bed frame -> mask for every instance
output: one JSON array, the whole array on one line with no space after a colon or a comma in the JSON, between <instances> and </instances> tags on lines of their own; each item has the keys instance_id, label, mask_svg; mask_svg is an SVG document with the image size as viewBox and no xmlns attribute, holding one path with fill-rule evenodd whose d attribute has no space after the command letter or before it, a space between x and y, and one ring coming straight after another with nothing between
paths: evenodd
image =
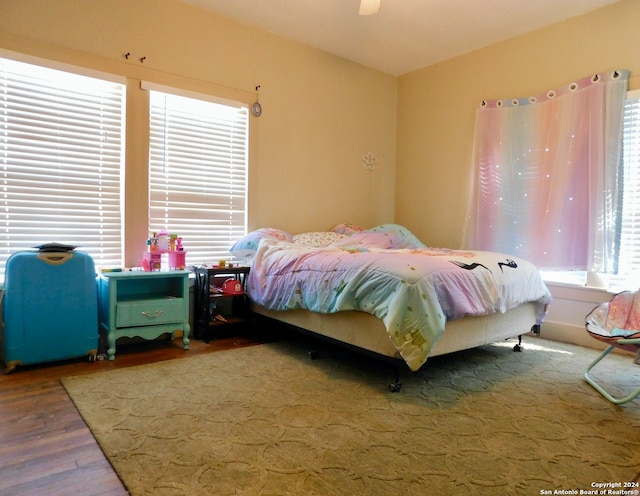
<instances>
[{"instance_id":1,"label":"bed frame","mask_svg":"<svg viewBox=\"0 0 640 496\"><path fill-rule=\"evenodd\" d=\"M381 320L370 314L358 311L347 311L330 314L323 314L305 310L273 311L254 304L251 310L258 315L284 323L291 327L310 332L314 335L360 350L399 365L404 363L388 336L385 326ZM518 337L518 343L514 347L514 351L521 351L521 336L530 332L540 334L540 326L536 324L536 303L525 303L507 312L448 321L442 336L428 356L432 357L473 348L506 339ZM401 387L399 380L399 368L396 368L396 381L388 386L391 391L399 391Z\"/></svg>"}]
</instances>

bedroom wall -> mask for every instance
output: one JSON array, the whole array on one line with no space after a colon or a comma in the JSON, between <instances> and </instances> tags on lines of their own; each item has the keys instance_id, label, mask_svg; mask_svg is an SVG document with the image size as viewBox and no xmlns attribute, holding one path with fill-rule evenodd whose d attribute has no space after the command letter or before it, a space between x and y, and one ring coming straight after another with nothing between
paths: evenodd
<instances>
[{"instance_id":1,"label":"bedroom wall","mask_svg":"<svg viewBox=\"0 0 640 496\"><path fill-rule=\"evenodd\" d=\"M127 135L126 204L127 213L125 239L127 264L135 264L146 237L146 173L145 93L139 90L140 79L213 94L250 103L255 100L255 86L259 84L264 116L251 119L249 229L270 225L291 231L324 230L344 220L368 226L388 222L403 223L430 245L459 247L467 204L475 108L482 99L527 96L598 71L623 68L632 70L631 88L640 87L640 29L640 1L627 0L557 25L395 78L305 46L210 14L175 0L0 0L0 48L128 77L128 108L136 125ZM595 303L606 298L606 293L552 285L555 300L544 328L545 335L592 345L596 340L584 339L583 317ZM378 157L375 173L362 168L362 156L370 151ZM122 55L131 52L129 61Z\"/></svg>"},{"instance_id":2,"label":"bedroom wall","mask_svg":"<svg viewBox=\"0 0 640 496\"><path fill-rule=\"evenodd\" d=\"M406 74L398 78L398 107L396 201L396 221L407 226L427 243L437 246L460 247L467 205L471 171L470 166L476 108L483 99L528 97L597 72L618 69L631 69L631 87L640 87L640 1L624 0L610 6L498 44Z\"/></svg>"},{"instance_id":3,"label":"bedroom wall","mask_svg":"<svg viewBox=\"0 0 640 496\"><path fill-rule=\"evenodd\" d=\"M147 236L146 211L147 140L145 123L146 93L138 88L141 79L252 103L255 99L255 86L259 84L263 115L250 121L249 230L267 225L292 231L325 230L341 222L353 222L368 226L394 221L396 106L396 78L271 34L236 23L175 0L118 0L100 1L78 0L0 0L0 48L128 77L128 108L137 126L127 135L126 176L126 263L134 264ZM364 169L362 157L369 151L377 156L377 168L373 173Z\"/></svg>"},{"instance_id":4,"label":"bedroom wall","mask_svg":"<svg viewBox=\"0 0 640 496\"><path fill-rule=\"evenodd\" d=\"M475 110L483 99L527 97L600 71L628 68L631 72L630 89L640 88L640 1L624 0L610 6L554 25L402 76L398 80L398 121L396 193L396 221L407 226L427 243L436 246L459 247L461 243L471 176L470 162L472 150ZM606 292L591 289L549 284L554 297L543 332L546 337L589 345L597 344L584 332L584 316L599 302L610 298Z\"/></svg>"}]
</instances>

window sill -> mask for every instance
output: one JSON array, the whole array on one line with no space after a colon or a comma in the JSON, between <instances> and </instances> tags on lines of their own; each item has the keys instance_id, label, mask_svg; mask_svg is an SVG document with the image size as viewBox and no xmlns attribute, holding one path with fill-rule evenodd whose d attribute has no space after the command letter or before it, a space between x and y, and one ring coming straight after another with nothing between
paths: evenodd
<instances>
[{"instance_id":1,"label":"window sill","mask_svg":"<svg viewBox=\"0 0 640 496\"><path fill-rule=\"evenodd\" d=\"M610 299L615 293L603 288L599 288L567 283L551 281L544 281L551 292L554 300L567 300L597 304Z\"/></svg>"}]
</instances>

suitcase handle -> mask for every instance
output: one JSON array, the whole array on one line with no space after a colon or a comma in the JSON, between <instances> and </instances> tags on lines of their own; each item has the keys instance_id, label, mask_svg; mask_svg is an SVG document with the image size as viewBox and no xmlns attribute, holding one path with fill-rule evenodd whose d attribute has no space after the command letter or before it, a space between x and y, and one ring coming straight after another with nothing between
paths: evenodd
<instances>
[{"instance_id":1,"label":"suitcase handle","mask_svg":"<svg viewBox=\"0 0 640 496\"><path fill-rule=\"evenodd\" d=\"M37 255L39 259L51 265L60 265L64 263L73 257L73 252L49 252L47 253L38 253Z\"/></svg>"}]
</instances>

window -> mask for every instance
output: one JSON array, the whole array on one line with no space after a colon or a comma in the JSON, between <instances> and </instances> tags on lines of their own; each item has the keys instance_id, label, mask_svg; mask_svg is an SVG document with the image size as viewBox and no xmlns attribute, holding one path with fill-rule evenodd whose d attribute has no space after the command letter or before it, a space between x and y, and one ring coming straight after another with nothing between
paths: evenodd
<instances>
[{"instance_id":1,"label":"window","mask_svg":"<svg viewBox=\"0 0 640 496\"><path fill-rule=\"evenodd\" d=\"M611 71L582 78L541 94L527 98L485 101L477 111L473 156L475 187L465 231L465 246L474 249L496 251L524 258L547 270L585 270L610 273L614 271L617 257L620 214L618 182L622 133L623 110L629 75L629 71Z\"/></svg>"},{"instance_id":2,"label":"window","mask_svg":"<svg viewBox=\"0 0 640 496\"><path fill-rule=\"evenodd\" d=\"M622 218L620 238L619 270L617 275L611 277L611 285L618 289L637 289L640 278L640 91L628 92L624 113L623 136L623 165Z\"/></svg>"},{"instance_id":3,"label":"window","mask_svg":"<svg viewBox=\"0 0 640 496\"><path fill-rule=\"evenodd\" d=\"M620 195L622 203L622 219L618 236L619 254L615 263L618 269L617 274L612 274L599 277L599 283L614 292L637 289L640 278L640 90L628 92L624 107L622 149L621 181L619 181ZM542 273L547 281L581 285L588 284L588 274L584 271L563 272L559 271L550 271Z\"/></svg>"},{"instance_id":4,"label":"window","mask_svg":"<svg viewBox=\"0 0 640 496\"><path fill-rule=\"evenodd\" d=\"M121 266L123 261L122 246L121 178L123 162L125 86L121 83L0 58L0 276L4 276L6 259L14 252L49 242L58 242L76 245L93 257L96 265Z\"/></svg>"},{"instance_id":5,"label":"window","mask_svg":"<svg viewBox=\"0 0 640 496\"><path fill-rule=\"evenodd\" d=\"M606 288L612 291L637 288L640 270L640 173L638 169L640 153L640 94L628 95L629 71L616 70L592 75L533 97L508 100L486 100L477 113L473 156L476 185L465 231L465 245L470 248L504 252L525 258L538 265L547 281Z\"/></svg>"},{"instance_id":6,"label":"window","mask_svg":"<svg viewBox=\"0 0 640 496\"><path fill-rule=\"evenodd\" d=\"M229 256L229 249L235 241L246 233L248 117L248 110L245 104L229 102L215 102L158 91L145 84L150 90L149 222L150 233L164 230L183 238L187 265L210 263Z\"/></svg>"}]
</instances>

